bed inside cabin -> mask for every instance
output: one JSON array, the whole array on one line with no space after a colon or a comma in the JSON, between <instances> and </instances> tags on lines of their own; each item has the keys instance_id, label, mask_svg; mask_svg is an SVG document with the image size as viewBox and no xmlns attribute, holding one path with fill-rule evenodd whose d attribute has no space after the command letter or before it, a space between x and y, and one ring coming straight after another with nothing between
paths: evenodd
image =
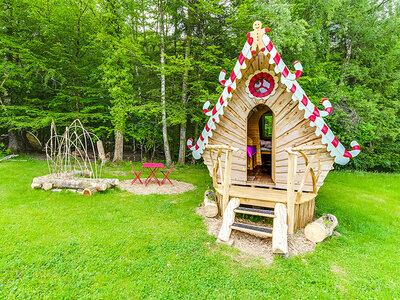
<instances>
[{"instance_id":1,"label":"bed inside cabin","mask_svg":"<svg viewBox=\"0 0 400 300\"><path fill-rule=\"evenodd\" d=\"M273 161L274 157L273 150L273 145L274 141L273 138L274 132L273 127L274 123L273 114L267 105L258 105L251 110L248 117L247 132L247 180L249 183L260 184L273 184Z\"/></svg>"}]
</instances>

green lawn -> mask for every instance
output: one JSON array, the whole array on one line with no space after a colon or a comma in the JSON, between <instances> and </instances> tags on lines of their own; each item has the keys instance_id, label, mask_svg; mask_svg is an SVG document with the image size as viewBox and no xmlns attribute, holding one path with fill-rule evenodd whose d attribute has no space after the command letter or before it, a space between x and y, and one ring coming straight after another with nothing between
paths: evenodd
<instances>
[{"instance_id":1,"label":"green lawn","mask_svg":"<svg viewBox=\"0 0 400 300\"><path fill-rule=\"evenodd\" d=\"M337 229L343 236L335 236L318 245L314 253L287 259L276 258L272 264L264 265L259 258L241 258L239 250L215 243L215 238L208 235L201 218L195 214L195 207L201 203L206 184L212 183L204 167L182 167L175 170L171 178L192 183L197 186L196 190L177 195L162 195L137 196L118 190L112 190L89 197L66 192L56 193L30 189L32 177L47 174L47 162L30 160L26 162L0 162L0 298L145 298L239 298L243 299L280 298L286 299L315 298L331 299L342 298L368 298L387 299L400 298L400 176L391 174L331 172L320 190L317 202L317 215L327 212L337 215L340 224ZM104 177L112 176L110 172L117 170L129 171L129 165L104 169ZM123 180L131 177L117 176Z\"/></svg>"}]
</instances>

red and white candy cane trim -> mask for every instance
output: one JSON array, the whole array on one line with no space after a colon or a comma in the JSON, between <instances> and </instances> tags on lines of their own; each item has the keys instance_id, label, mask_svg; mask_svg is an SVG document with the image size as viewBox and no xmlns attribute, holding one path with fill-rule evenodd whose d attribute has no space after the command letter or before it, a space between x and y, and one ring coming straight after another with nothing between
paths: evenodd
<instances>
[{"instance_id":1,"label":"red and white candy cane trim","mask_svg":"<svg viewBox=\"0 0 400 300\"><path fill-rule=\"evenodd\" d=\"M325 122L322 117L329 115L332 111L332 104L325 98L321 101L325 109L322 111L317 108L308 98L305 93L296 80L301 75L302 67L296 67L299 63L295 62L296 74L291 74L282 60L279 54L268 36L264 33L263 38L264 45L267 45L263 52L265 55L270 54L270 63L275 63L275 73L282 73L281 79L282 83L286 85L288 92L293 92L292 99L294 101L299 101L298 106L300 110L304 110L304 117L310 119L310 125L317 127L315 132L317 136L322 135L322 142L327 145L327 149L334 158L336 163L343 165L347 164L351 158L357 156L360 152L360 146L355 140L351 144L353 150L347 151L334 135Z\"/></svg>"},{"instance_id":2,"label":"red and white candy cane trim","mask_svg":"<svg viewBox=\"0 0 400 300\"><path fill-rule=\"evenodd\" d=\"M205 126L200 136L195 145L193 145L193 139L189 139L187 142L187 145L190 150L192 150L192 154L195 159L199 159L204 151L205 146L208 142L208 138L213 136L212 131L216 128L215 123L219 123L220 119L219 116L223 115L224 111L223 109L228 105L228 99L232 97L232 88L229 86L225 88L218 101L212 110L208 110L209 106L210 106L210 102L208 101L204 104L203 109L206 115L210 117Z\"/></svg>"},{"instance_id":3,"label":"red and white candy cane trim","mask_svg":"<svg viewBox=\"0 0 400 300\"><path fill-rule=\"evenodd\" d=\"M228 80L225 79L226 75L226 71L224 70L221 71L219 77L220 84L226 87L230 86L234 89L236 89L236 79L241 79L242 75L241 70L247 68L247 66L245 62L245 58L250 59L252 58L251 47L253 40L252 38L249 38L246 42L239 57L231 74Z\"/></svg>"},{"instance_id":4,"label":"red and white candy cane trim","mask_svg":"<svg viewBox=\"0 0 400 300\"><path fill-rule=\"evenodd\" d=\"M273 62L276 66L275 69L275 73L282 73L281 81L283 82L287 80L293 81L299 78L302 74L303 68L300 62L299 61L295 61L293 65L296 71L294 74L290 72L288 68L281 58L281 57L277 51L269 37L265 34L264 34L262 38L264 43L267 46L261 50L265 55L270 54L270 59L269 63L272 64Z\"/></svg>"},{"instance_id":5,"label":"red and white candy cane trim","mask_svg":"<svg viewBox=\"0 0 400 300\"><path fill-rule=\"evenodd\" d=\"M322 111L318 109L318 113L313 113L317 116L324 117L329 115L332 111L332 106L329 100L325 98L324 97L321 101L325 109Z\"/></svg>"}]
</instances>

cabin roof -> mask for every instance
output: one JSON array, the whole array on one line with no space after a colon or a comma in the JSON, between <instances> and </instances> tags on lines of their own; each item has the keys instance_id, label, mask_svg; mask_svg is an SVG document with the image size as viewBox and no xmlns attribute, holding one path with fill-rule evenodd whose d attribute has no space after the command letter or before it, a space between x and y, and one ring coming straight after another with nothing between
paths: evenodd
<instances>
[{"instance_id":1,"label":"cabin roof","mask_svg":"<svg viewBox=\"0 0 400 300\"><path fill-rule=\"evenodd\" d=\"M326 145L327 150L334 159L336 163L343 165L347 164L351 158L357 156L360 151L360 145L355 141L351 142L352 151L347 151L340 141L336 137L323 118L331 113L332 109L331 103L326 98L321 100L324 110L318 109L309 99L297 80L302 75L302 67L299 61L294 62L295 73L291 73L266 33L270 30L265 27L261 45L263 46L258 53L254 50L255 48L253 44L254 40L249 32L247 35L248 38L240 54L230 77L226 80L226 71L222 70L219 77L220 83L225 87L219 99L212 110L208 110L210 104L209 100L203 105L203 111L209 118L202 132L195 145L193 145L193 139L187 140L187 145L195 159L199 159L203 153L208 141L220 120L218 117L224 114L224 108L229 105L229 100L236 89L238 82L242 77L242 71L246 71L251 64L248 60L252 59L255 55L269 55L269 63L275 65L274 71L277 75L281 72L281 83L285 86L287 91L292 93L292 100L298 103L298 108L304 111L304 119L308 119L311 127L315 127L315 136L322 136L322 143Z\"/></svg>"}]
</instances>

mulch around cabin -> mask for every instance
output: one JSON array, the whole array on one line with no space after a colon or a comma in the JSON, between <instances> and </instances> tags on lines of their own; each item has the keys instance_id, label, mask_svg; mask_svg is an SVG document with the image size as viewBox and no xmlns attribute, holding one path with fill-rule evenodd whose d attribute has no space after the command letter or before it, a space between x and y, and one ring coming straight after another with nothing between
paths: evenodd
<instances>
[{"instance_id":1,"label":"mulch around cabin","mask_svg":"<svg viewBox=\"0 0 400 300\"><path fill-rule=\"evenodd\" d=\"M189 183L173 180L172 180L173 186L168 181L164 184L159 186L152 178L152 181L146 186L137 182L137 181L133 184L131 184L132 180L126 180L119 182L118 187L122 190L124 190L134 194L140 195L159 194L177 194L186 192L192 190L196 189L196 187ZM159 177L160 182L163 181ZM143 182L146 179L142 179Z\"/></svg>"},{"instance_id":2,"label":"mulch around cabin","mask_svg":"<svg viewBox=\"0 0 400 300\"><path fill-rule=\"evenodd\" d=\"M249 255L257 256L263 258L264 263L268 264L273 262L274 255L272 249L272 238L261 238L245 233L233 230L231 234L231 238L233 242L232 246ZM304 235L304 229L299 229L294 235L288 236L289 256L298 255L314 251L316 245L317 244L306 239ZM208 229L208 234L218 237L219 231L222 224L222 217L214 218L205 218L203 206L196 208L196 213L203 217L204 222Z\"/></svg>"}]
</instances>

